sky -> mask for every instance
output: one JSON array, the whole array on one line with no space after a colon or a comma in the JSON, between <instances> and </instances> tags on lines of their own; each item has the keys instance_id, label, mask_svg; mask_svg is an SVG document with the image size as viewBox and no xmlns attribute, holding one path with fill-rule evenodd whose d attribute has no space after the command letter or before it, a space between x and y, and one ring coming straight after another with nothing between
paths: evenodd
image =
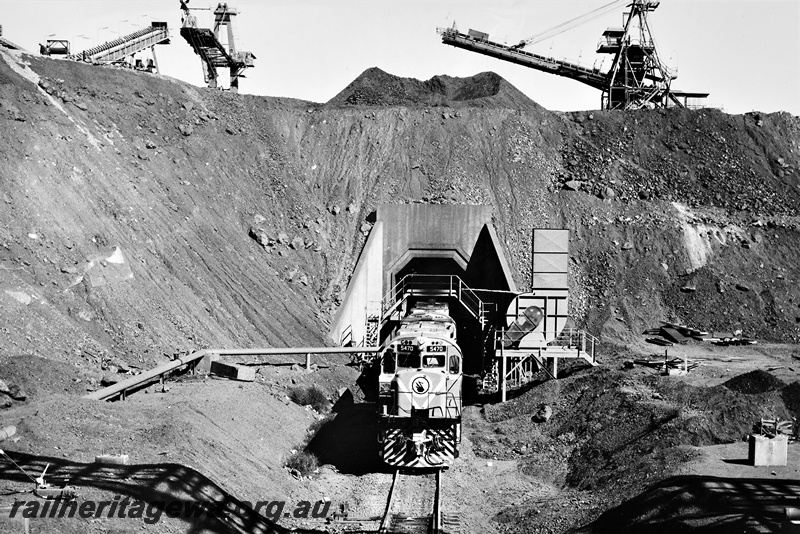
<instances>
[{"instance_id":1,"label":"sky","mask_svg":"<svg viewBox=\"0 0 800 534\"><path fill-rule=\"evenodd\" d=\"M597 109L600 105L600 92L583 84L442 44L435 28L456 25L463 34L470 28L490 33L490 40L512 44L609 3L612 0L233 0L227 3L240 12L234 21L236 49L250 51L258 58L240 82L240 93L297 98L317 102L327 102L367 68L376 67L395 75L426 80L435 75L468 76L487 71L495 71L536 102L549 109L563 111ZM786 111L800 116L800 0L758 0L740 1L702 0L664 0L648 18L661 58L678 74L672 89L711 93L706 103L730 113ZM204 87L200 61L179 33L181 13L178 0L0 0L0 24L5 38L33 52L48 38L69 39L74 50L81 50L131 32L154 21L167 21L172 32L172 44L155 47L161 74ZM595 54L596 45L605 27L622 25L622 8L527 49L531 52L562 59L608 70L611 56ZM191 0L190 8L213 8L218 3L206 0ZM210 20L210 10L195 11L200 21Z\"/></svg>"}]
</instances>

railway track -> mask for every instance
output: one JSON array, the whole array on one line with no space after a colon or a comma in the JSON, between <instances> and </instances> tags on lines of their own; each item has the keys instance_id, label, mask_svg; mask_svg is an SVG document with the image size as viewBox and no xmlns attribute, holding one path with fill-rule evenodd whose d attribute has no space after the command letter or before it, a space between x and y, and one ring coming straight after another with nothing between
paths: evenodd
<instances>
[{"instance_id":1,"label":"railway track","mask_svg":"<svg viewBox=\"0 0 800 534\"><path fill-rule=\"evenodd\" d=\"M399 470L395 471L385 513L380 525L379 534L459 534L458 522L456 518L442 514L441 505L441 470L437 469L431 473L422 473L412 472L404 473Z\"/></svg>"}]
</instances>

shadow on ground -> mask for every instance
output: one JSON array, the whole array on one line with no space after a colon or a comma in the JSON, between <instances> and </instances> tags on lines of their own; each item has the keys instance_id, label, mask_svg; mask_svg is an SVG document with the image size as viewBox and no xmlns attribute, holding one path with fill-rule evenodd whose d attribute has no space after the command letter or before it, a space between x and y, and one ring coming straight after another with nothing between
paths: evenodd
<instances>
[{"instance_id":1,"label":"shadow on ground","mask_svg":"<svg viewBox=\"0 0 800 534\"><path fill-rule=\"evenodd\" d=\"M41 474L48 463L48 482L59 487L67 483L78 490L79 495L81 488L93 488L114 493L122 499L128 497L132 501L142 501L146 503L180 503L182 507L193 506L195 511L194 517L181 517L187 525L186 533L205 532L218 534L239 533L281 533L288 532L232 496L203 474L189 467L172 463L123 466L111 466L92 463L84 464L56 457L38 456L16 452L6 452L27 473ZM32 483L30 479L6 459L0 459L0 480L10 482ZM37 498L21 494L20 500L32 501ZM197 511L200 506L207 512Z\"/></svg>"},{"instance_id":2,"label":"shadow on ground","mask_svg":"<svg viewBox=\"0 0 800 534\"><path fill-rule=\"evenodd\" d=\"M572 532L576 534L631 534L645 532L649 534L670 534L687 532L709 534L726 534L736 532L798 532L797 526L785 526L784 511L786 507L800 507L800 481L747 478L728 478L693 476L678 476L666 479L654 485L638 496L602 514L597 520Z\"/></svg>"},{"instance_id":3,"label":"shadow on ground","mask_svg":"<svg viewBox=\"0 0 800 534\"><path fill-rule=\"evenodd\" d=\"M386 466L381 462L377 440L378 432L378 417L374 403L356 402L349 391L339 399L333 409L335 417L323 426L318 431L308 444L307 450L315 455L321 464L332 464L340 473L358 475L374 472L386 472Z\"/></svg>"},{"instance_id":4,"label":"shadow on ground","mask_svg":"<svg viewBox=\"0 0 800 534\"><path fill-rule=\"evenodd\" d=\"M509 388L506 394L506 400L512 400L522 396L533 389L548 381L553 379L550 373L540 369L528 382L517 387ZM580 373L590 371L594 369L589 363L581 359L579 360L568 360L560 364L558 372L558 381ZM473 405L498 404L502 402L501 392L484 393L468 396L466 386L465 390L464 405Z\"/></svg>"}]
</instances>

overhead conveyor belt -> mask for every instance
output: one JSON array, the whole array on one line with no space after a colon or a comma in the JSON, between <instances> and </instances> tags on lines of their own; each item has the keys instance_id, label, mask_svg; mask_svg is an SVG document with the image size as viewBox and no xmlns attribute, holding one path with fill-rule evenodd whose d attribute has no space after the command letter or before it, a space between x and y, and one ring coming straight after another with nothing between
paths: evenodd
<instances>
[{"instance_id":1,"label":"overhead conveyor belt","mask_svg":"<svg viewBox=\"0 0 800 534\"><path fill-rule=\"evenodd\" d=\"M522 65L527 67L576 80L597 89L603 90L608 84L608 76L600 71L587 68L580 65L535 54L520 49L461 33L452 28L441 28L442 42L449 45Z\"/></svg>"},{"instance_id":2,"label":"overhead conveyor belt","mask_svg":"<svg viewBox=\"0 0 800 534\"><path fill-rule=\"evenodd\" d=\"M159 44L170 44L169 30L166 22L153 22L152 26L132 33L122 37L102 44L79 53L70 55L67 59L104 63L113 63Z\"/></svg>"}]
</instances>

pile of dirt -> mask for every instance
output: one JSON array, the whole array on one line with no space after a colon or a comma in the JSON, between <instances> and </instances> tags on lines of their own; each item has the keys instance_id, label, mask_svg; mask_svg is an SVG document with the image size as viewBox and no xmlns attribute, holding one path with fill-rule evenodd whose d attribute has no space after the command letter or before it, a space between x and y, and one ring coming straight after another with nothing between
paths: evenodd
<instances>
[{"instance_id":1,"label":"pile of dirt","mask_svg":"<svg viewBox=\"0 0 800 534\"><path fill-rule=\"evenodd\" d=\"M757 369L742 375L735 376L722 385L738 393L747 394L759 394L773 391L780 390L786 385L779 379L765 370Z\"/></svg>"},{"instance_id":2,"label":"pile of dirt","mask_svg":"<svg viewBox=\"0 0 800 534\"><path fill-rule=\"evenodd\" d=\"M570 113L569 117L577 125L580 136L566 145L563 154L567 169L561 178L569 187L608 197L607 187L613 191L613 197L625 201L640 199L659 199L671 202L683 202L692 207L715 207L756 217L774 215L800 215L800 163L797 159L798 147L794 141L800 134L800 122L788 113L765 115L756 113L734 116L712 109L695 111L673 107L667 110L643 110L627 113L604 111Z\"/></svg>"},{"instance_id":3,"label":"pile of dirt","mask_svg":"<svg viewBox=\"0 0 800 534\"><path fill-rule=\"evenodd\" d=\"M776 415L784 419L800 416L793 399L800 382L785 385L762 370L738 376L719 386L699 387L655 375L634 376L629 373L604 369L593 369L555 381L536 383L524 394L505 404L487 405L484 409L485 421L468 421L476 452L480 457L497 460L518 459L525 472L536 479L563 488L563 499L582 501L581 512L572 514L568 520L562 516L561 497L555 502L535 502L503 510L497 518L511 532L528 532L533 526L561 531L590 522L601 512L637 495L650 485L674 475L680 466L698 457L697 447L742 441L754 429L761 417ZM542 404L550 406L554 415L545 423L538 422L536 415Z\"/></svg>"},{"instance_id":4,"label":"pile of dirt","mask_svg":"<svg viewBox=\"0 0 800 534\"><path fill-rule=\"evenodd\" d=\"M212 346L254 346L324 342L326 321L334 314L371 225L370 215L381 203L418 201L490 205L517 285L524 288L530 271L530 232L533 227L564 226L572 231L571 313L577 324L618 343L666 318L784 341L800 340L800 294L796 256L800 241L795 217L778 215L796 202L739 212L736 205L713 205L701 189L681 188L661 180L702 164L712 190L743 179L737 198L767 198L764 188L794 194L797 136L796 119L783 115L731 117L712 111L558 114L544 111L493 73L463 79L436 77L426 82L398 78L372 68L327 106L200 90L158 77L7 53L0 60L4 175L12 177L3 191L6 218L0 215L0 302L14 320L6 328L2 354L34 353L70 362L121 356L131 364L146 368L177 352ZM118 247L133 277L95 277L86 258L110 254ZM344 103L358 86L375 98L367 115ZM757 174L745 179L708 163L736 159L736 166ZM702 161L694 149L669 149L680 137L702 146ZM446 118L428 108L437 103L459 107ZM710 142L722 130L727 143ZM573 182L593 185L561 190ZM662 191L639 195L644 186ZM680 291L694 281L695 292Z\"/></svg>"},{"instance_id":5,"label":"pile of dirt","mask_svg":"<svg viewBox=\"0 0 800 534\"><path fill-rule=\"evenodd\" d=\"M275 519L252 511L253 502L286 501L288 509L303 500L320 500L324 497L307 481L297 481L284 466L287 458L305 441L307 428L319 420L320 414L291 402L287 396L293 387L310 379L309 374L277 366L260 366L257 380L250 384L215 378L186 376L169 382L166 392L158 384L134 395L124 402L100 403L80 398L74 391L46 393L35 388L35 382L49 381L54 369L32 368L26 383L35 393L28 401L3 412L3 424L16 425L17 439L3 442L3 448L23 471L37 477L49 463L46 481L59 487L68 484L77 490L79 502L120 499L188 502L225 508L203 518L163 518L155 525L126 518L56 519L36 523L41 528L69 534L102 531L126 532L133 526L159 532L193 531L202 524L216 532L274 532ZM30 500L31 481L19 468L0 458L0 473L5 495ZM126 454L130 465L115 467L96 463L95 457L104 454ZM328 376L324 373L314 378L322 384ZM277 520L284 526L288 520L282 517ZM19 378L24 373L19 370L13 374Z\"/></svg>"},{"instance_id":6,"label":"pile of dirt","mask_svg":"<svg viewBox=\"0 0 800 534\"><path fill-rule=\"evenodd\" d=\"M795 381L783 388L781 393L784 403L789 411L800 421L800 381Z\"/></svg>"},{"instance_id":7,"label":"pile of dirt","mask_svg":"<svg viewBox=\"0 0 800 534\"><path fill-rule=\"evenodd\" d=\"M0 381L10 385L16 385L25 392L26 402L33 402L42 400L54 394L66 394L79 395L85 392L87 383L99 383L102 372L92 373L78 366L31 355L19 355L15 357L4 356L0 358Z\"/></svg>"},{"instance_id":8,"label":"pile of dirt","mask_svg":"<svg viewBox=\"0 0 800 534\"><path fill-rule=\"evenodd\" d=\"M402 106L407 107L430 106L461 107L486 107L516 109L543 109L498 75L492 72L485 72L466 78L456 78L448 76L435 76L426 81L398 77L387 73L376 67L368 69L328 102L328 106Z\"/></svg>"}]
</instances>

